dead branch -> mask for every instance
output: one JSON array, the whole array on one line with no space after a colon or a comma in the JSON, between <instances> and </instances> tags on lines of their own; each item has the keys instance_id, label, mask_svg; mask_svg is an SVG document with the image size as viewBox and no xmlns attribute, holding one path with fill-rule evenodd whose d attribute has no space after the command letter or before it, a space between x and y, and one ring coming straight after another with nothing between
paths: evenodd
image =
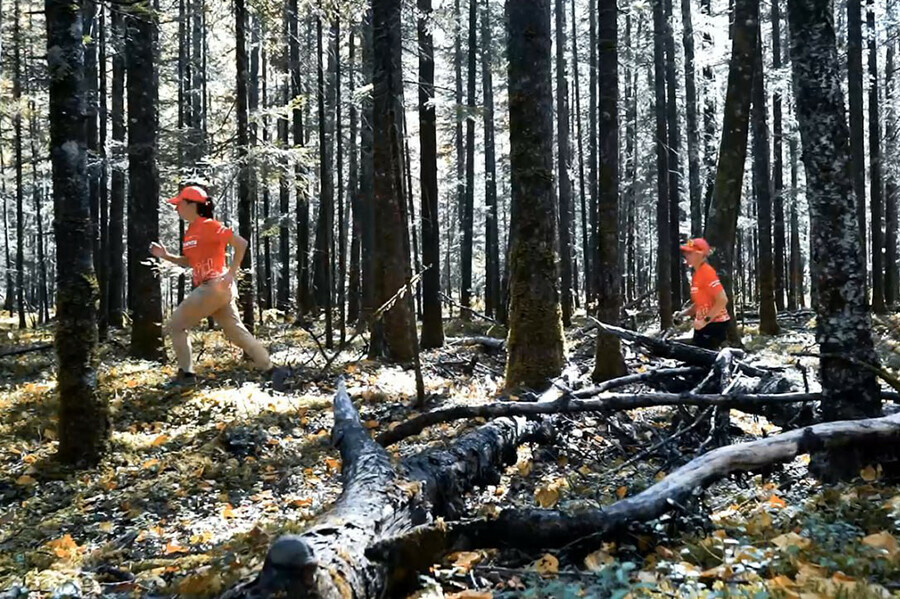
<instances>
[{"instance_id":1,"label":"dead branch","mask_svg":"<svg viewBox=\"0 0 900 599\"><path fill-rule=\"evenodd\" d=\"M28 347L9 350L0 353L0 358L11 356L24 354L37 351L42 351L54 348L53 343L45 343L30 346Z\"/></svg>"},{"instance_id":2,"label":"dead branch","mask_svg":"<svg viewBox=\"0 0 900 599\"><path fill-rule=\"evenodd\" d=\"M821 393L743 394L641 393L634 394L599 393L593 399L579 399L566 394L551 402L522 403L518 402L501 402L472 406L455 406L424 413L400 423L376 437L376 441L384 447L419 433L427 427L460 419L483 418L488 419L517 416L531 416L542 414L621 411L654 406L692 405L697 406L718 406L748 410L766 405L821 401Z\"/></svg>"},{"instance_id":3,"label":"dead branch","mask_svg":"<svg viewBox=\"0 0 900 599\"><path fill-rule=\"evenodd\" d=\"M370 556L413 572L420 571L429 566L447 552L487 547L511 546L528 550L556 548L566 546L582 552L597 546L604 536L627 526L630 522L653 520L676 506L688 504L698 492L732 472L756 470L792 459L798 455L827 449L831 450L862 442L896 443L900 438L900 413L880 418L825 423L750 442L721 447L694 459L640 494L620 501L606 508L569 515L551 509L505 510L497 518L419 527L408 534L384 541L370 550Z\"/></svg>"}]
</instances>

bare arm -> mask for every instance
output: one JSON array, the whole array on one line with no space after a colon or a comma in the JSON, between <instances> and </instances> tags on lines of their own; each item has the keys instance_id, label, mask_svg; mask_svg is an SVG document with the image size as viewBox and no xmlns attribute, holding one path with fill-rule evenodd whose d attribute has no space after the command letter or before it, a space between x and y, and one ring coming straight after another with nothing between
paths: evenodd
<instances>
[{"instance_id":1,"label":"bare arm","mask_svg":"<svg viewBox=\"0 0 900 599\"><path fill-rule=\"evenodd\" d=\"M249 242L237 233L234 233L228 243L235 249L229 271L233 278L239 269Z\"/></svg>"},{"instance_id":2,"label":"bare arm","mask_svg":"<svg viewBox=\"0 0 900 599\"><path fill-rule=\"evenodd\" d=\"M187 258L183 256L170 254L165 247L157 242L152 242L150 248L150 253L154 256L175 264L184 267L189 267L189 263Z\"/></svg>"}]
</instances>

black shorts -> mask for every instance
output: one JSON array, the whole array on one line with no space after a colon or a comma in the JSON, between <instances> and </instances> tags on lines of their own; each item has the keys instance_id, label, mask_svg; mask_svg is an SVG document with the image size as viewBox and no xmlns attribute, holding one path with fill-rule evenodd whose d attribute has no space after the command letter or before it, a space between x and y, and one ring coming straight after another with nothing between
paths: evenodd
<instances>
[{"instance_id":1,"label":"black shorts","mask_svg":"<svg viewBox=\"0 0 900 599\"><path fill-rule=\"evenodd\" d=\"M695 329L693 335L693 344L699 347L716 351L719 349L726 339L729 322L711 322L701 329L697 330Z\"/></svg>"}]
</instances>

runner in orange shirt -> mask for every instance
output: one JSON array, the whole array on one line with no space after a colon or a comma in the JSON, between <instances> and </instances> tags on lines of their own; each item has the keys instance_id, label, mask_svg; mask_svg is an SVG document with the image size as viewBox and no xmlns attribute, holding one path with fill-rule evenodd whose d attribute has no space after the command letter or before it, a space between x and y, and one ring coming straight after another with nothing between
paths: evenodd
<instances>
[{"instance_id":1,"label":"runner in orange shirt","mask_svg":"<svg viewBox=\"0 0 900 599\"><path fill-rule=\"evenodd\" d=\"M708 242L700 237L689 240L680 247L684 260L693 270L691 286L691 305L679 313L678 317L693 316L694 344L700 347L717 351L726 338L729 316L727 310L728 298L715 270L706 260L711 250Z\"/></svg>"},{"instance_id":2,"label":"runner in orange shirt","mask_svg":"<svg viewBox=\"0 0 900 599\"><path fill-rule=\"evenodd\" d=\"M236 303L237 291L234 279L248 244L247 240L213 219L213 203L204 189L198 186L188 186L167 202L174 205L180 218L189 223L183 239L183 256L172 255L158 242L151 243L150 250L152 255L184 267L190 267L193 272L194 289L175 309L165 328L172 341L179 368L178 374L170 386L188 386L196 383L188 330L210 315L220 325L227 339L245 351L251 358L258 369L264 371L277 390L283 388L288 372L286 368L273 366L267 351L251 334L240 319ZM226 245L234 247L234 255L230 268L226 268Z\"/></svg>"}]
</instances>

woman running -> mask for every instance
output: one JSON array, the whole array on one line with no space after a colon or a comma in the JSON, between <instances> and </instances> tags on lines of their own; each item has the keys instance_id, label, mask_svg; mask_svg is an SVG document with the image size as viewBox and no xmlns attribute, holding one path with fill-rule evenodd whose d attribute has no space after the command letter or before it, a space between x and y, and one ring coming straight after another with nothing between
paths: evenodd
<instances>
[{"instance_id":1,"label":"woman running","mask_svg":"<svg viewBox=\"0 0 900 599\"><path fill-rule=\"evenodd\" d=\"M680 317L693 316L693 336L694 344L700 347L717 351L726 339L729 317L727 309L728 298L715 270L707 261L710 250L708 242L701 237L689 240L680 247L684 260L693 270L691 285L691 305L677 314Z\"/></svg>"},{"instance_id":2,"label":"woman running","mask_svg":"<svg viewBox=\"0 0 900 599\"><path fill-rule=\"evenodd\" d=\"M273 366L266 349L254 338L241 321L236 305L237 289L234 280L248 245L247 240L213 219L213 203L204 189L198 186L187 186L167 202L174 205L180 218L189 223L183 239L183 256L172 255L158 242L151 243L150 250L152 255L180 266L192 268L194 289L175 309L164 329L171 339L179 368L177 376L170 386L190 386L196 383L190 340L188 330L210 315L220 325L227 339L245 351L258 369L264 372L275 388L281 390L288 374L287 369ZM226 245L235 248L230 268L226 268Z\"/></svg>"}]
</instances>

